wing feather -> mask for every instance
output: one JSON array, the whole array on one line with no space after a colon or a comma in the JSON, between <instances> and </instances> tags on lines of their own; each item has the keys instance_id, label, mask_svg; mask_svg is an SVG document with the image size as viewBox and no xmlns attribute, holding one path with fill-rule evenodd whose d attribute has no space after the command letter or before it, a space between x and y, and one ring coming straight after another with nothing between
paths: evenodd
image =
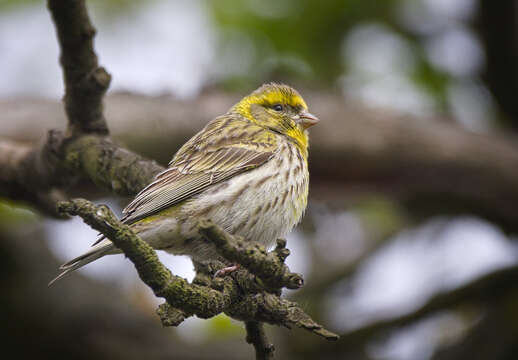
<instances>
[{"instance_id":1,"label":"wing feather","mask_svg":"<svg viewBox=\"0 0 518 360\"><path fill-rule=\"evenodd\" d=\"M223 181L245 171L258 167L271 159L277 150L276 139L275 135L257 126L241 120L234 120L234 126L240 126L241 131L238 135L223 137L224 144L220 145L222 138L222 128L229 123L228 116L215 119L181 148L170 163L168 168L156 176L153 182L143 189L123 211L122 221L129 224L167 208L200 193L212 184ZM254 133L254 138L259 134L261 141L253 141L241 132Z\"/></svg>"}]
</instances>

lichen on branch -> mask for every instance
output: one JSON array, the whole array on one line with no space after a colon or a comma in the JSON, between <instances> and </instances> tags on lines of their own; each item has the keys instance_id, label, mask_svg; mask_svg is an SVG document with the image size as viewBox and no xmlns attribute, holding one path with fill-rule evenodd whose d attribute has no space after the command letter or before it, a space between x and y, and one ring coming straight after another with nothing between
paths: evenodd
<instances>
[{"instance_id":1,"label":"lichen on branch","mask_svg":"<svg viewBox=\"0 0 518 360\"><path fill-rule=\"evenodd\" d=\"M338 339L336 335L324 329L316 323L295 303L280 298L281 288L286 287L293 289L303 286L302 276L290 272L284 261L289 254L284 241L279 241L276 249L269 253L259 245L235 238L209 222L201 222L200 231L207 240L213 242L227 261L240 263L245 269L224 278L214 278L197 263L197 276L192 283L175 275L160 262L155 251L132 231L131 227L120 222L106 206L94 204L84 199L58 202L57 213L64 215L78 215L88 224L111 240L133 263L142 281L152 289L155 295L167 301L156 310L164 326L177 326L190 316L209 318L222 312L246 322L248 335L247 340L254 345L258 359L267 359L273 357L273 346L268 344L261 322L289 327L295 325L331 340ZM103 113L103 98L112 77L99 65L93 46L95 30L90 21L84 0L48 0L48 7L55 25L61 50L60 61L63 69L65 88L64 104L68 121L68 132L51 131L44 146L32 149L9 146L10 175L0 180L22 193L37 194L37 188L23 174L30 172L44 184L43 190L50 190L65 183L69 185L80 178L88 178L97 185L118 194L128 195L135 194L151 181L163 168L157 164L114 144L108 136L109 131Z\"/></svg>"},{"instance_id":2,"label":"lichen on branch","mask_svg":"<svg viewBox=\"0 0 518 360\"><path fill-rule=\"evenodd\" d=\"M195 315L201 318L207 318L223 313L240 320L265 322L276 325L289 327L294 325L330 340L335 340L339 337L315 322L295 303L282 298L266 289L261 290L248 271L239 271L235 275L222 278L209 278L205 285L193 283L174 275L159 260L154 250L134 233L128 225L121 223L105 205L96 205L85 199L77 199L67 202L59 202L58 207L59 212L79 216L89 225L110 239L133 263L141 279L152 289L156 296L165 298L167 303L160 306L158 312L163 324L167 326L176 326L189 316ZM252 253L241 252L245 245L235 246L240 242L214 225L206 222L199 228L210 241L220 243L233 260L239 258L242 264L251 264L258 277L263 277L272 283L289 278L289 270L282 262L278 263L275 258L281 259L279 252L286 254L283 244L271 253L261 254L264 264ZM268 278L262 271L279 264L284 271L273 271L280 276Z\"/></svg>"},{"instance_id":3,"label":"lichen on branch","mask_svg":"<svg viewBox=\"0 0 518 360\"><path fill-rule=\"evenodd\" d=\"M286 246L286 241L283 239L277 239L277 246L274 251L268 252L261 244L248 241L240 237L236 237L227 233L218 226L207 220L203 220L198 224L200 233L209 241L213 242L216 246L217 251L224 257L230 261L235 262L245 267L253 274L259 277L263 285L272 290L284 288L295 289L302 287L304 283L302 275L290 272L288 267L283 263L290 253Z\"/></svg>"}]
</instances>

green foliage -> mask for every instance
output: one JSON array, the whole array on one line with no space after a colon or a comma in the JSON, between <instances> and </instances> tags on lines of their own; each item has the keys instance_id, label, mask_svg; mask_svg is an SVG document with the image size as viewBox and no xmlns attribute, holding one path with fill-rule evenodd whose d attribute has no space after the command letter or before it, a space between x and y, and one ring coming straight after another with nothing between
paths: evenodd
<instances>
[{"instance_id":1,"label":"green foliage","mask_svg":"<svg viewBox=\"0 0 518 360\"><path fill-rule=\"evenodd\" d=\"M451 79L450 76L430 65L423 56L420 56L416 69L412 77L413 81L423 89L432 95L438 101L439 105L444 109L447 103L446 94Z\"/></svg>"},{"instance_id":2,"label":"green foliage","mask_svg":"<svg viewBox=\"0 0 518 360\"><path fill-rule=\"evenodd\" d=\"M415 67L407 69L407 77L416 85L418 90L431 97L440 111L447 111L447 91L452 82L452 75L448 74L431 64L426 54L424 38L402 25L400 19L402 6L406 0L388 0L384 1L364 0L329 0L325 1L295 0L278 1L274 0L213 0L207 2L209 9L220 34L220 42L217 47L219 63L228 67L228 71L224 70L220 80L223 84L235 90L249 89L266 79L315 87L325 87L334 86L339 78L354 71L344 55L344 41L350 32L360 25L377 24L400 37L411 48L411 54L415 59Z\"/></svg>"},{"instance_id":3,"label":"green foliage","mask_svg":"<svg viewBox=\"0 0 518 360\"><path fill-rule=\"evenodd\" d=\"M36 214L27 208L20 204L6 199L0 198L0 227L5 228L11 226L16 226L25 224L36 221L40 218Z\"/></svg>"},{"instance_id":4,"label":"green foliage","mask_svg":"<svg viewBox=\"0 0 518 360\"><path fill-rule=\"evenodd\" d=\"M386 20L399 0L376 1L372 0L332 0L326 1L292 0L281 1L271 0L253 0L243 1L223 0L210 2L213 15L223 34L223 41L229 40L229 35L235 31L242 32L245 36L241 39L248 39L253 46L254 51L251 75L261 77L265 74L281 76L295 76L318 83L331 83L343 72L343 63L340 55L343 38L351 27L363 21ZM242 48L247 48L250 44Z\"/></svg>"},{"instance_id":5,"label":"green foliage","mask_svg":"<svg viewBox=\"0 0 518 360\"><path fill-rule=\"evenodd\" d=\"M209 339L214 340L227 339L235 337L244 337L244 331L243 327L229 317L224 314L220 314L208 320L206 324L206 332Z\"/></svg>"},{"instance_id":6,"label":"green foliage","mask_svg":"<svg viewBox=\"0 0 518 360\"><path fill-rule=\"evenodd\" d=\"M42 3L42 1L40 0L0 0L0 12L4 10L8 10L12 8L19 7L25 5L29 5L33 4Z\"/></svg>"}]
</instances>

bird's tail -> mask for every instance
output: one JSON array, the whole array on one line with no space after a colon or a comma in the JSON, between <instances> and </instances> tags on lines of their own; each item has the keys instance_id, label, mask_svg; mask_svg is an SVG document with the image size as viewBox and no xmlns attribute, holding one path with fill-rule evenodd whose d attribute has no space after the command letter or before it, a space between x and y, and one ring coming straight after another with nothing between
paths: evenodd
<instances>
[{"instance_id":1,"label":"bird's tail","mask_svg":"<svg viewBox=\"0 0 518 360\"><path fill-rule=\"evenodd\" d=\"M51 286L55 282L60 279L67 274L83 266L92 262L105 255L117 252L115 247L112 242L107 239L105 239L99 243L91 248L90 250L60 266L61 273L55 278L49 282L48 286Z\"/></svg>"}]
</instances>

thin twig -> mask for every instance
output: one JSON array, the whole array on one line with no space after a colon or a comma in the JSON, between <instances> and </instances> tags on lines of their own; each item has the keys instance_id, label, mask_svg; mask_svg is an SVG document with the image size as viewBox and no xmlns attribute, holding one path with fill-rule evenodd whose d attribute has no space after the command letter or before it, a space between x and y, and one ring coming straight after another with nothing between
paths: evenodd
<instances>
[{"instance_id":1,"label":"thin twig","mask_svg":"<svg viewBox=\"0 0 518 360\"><path fill-rule=\"evenodd\" d=\"M374 322L366 325L343 335L339 346L346 347L353 343L357 344L372 338L373 335L380 332L402 327L433 313L465 303L482 303L495 301L511 291L515 291L518 286L518 266L514 266L497 270L491 273L484 275L473 281L450 291L440 293L430 298L427 302L417 309L413 311L400 316Z\"/></svg>"},{"instance_id":2,"label":"thin twig","mask_svg":"<svg viewBox=\"0 0 518 360\"><path fill-rule=\"evenodd\" d=\"M246 341L254 347L256 356L256 360L266 360L273 359L274 351L275 350L274 345L269 342L265 333L263 324L259 322L255 321L246 321L245 323L246 333L247 331Z\"/></svg>"}]
</instances>

